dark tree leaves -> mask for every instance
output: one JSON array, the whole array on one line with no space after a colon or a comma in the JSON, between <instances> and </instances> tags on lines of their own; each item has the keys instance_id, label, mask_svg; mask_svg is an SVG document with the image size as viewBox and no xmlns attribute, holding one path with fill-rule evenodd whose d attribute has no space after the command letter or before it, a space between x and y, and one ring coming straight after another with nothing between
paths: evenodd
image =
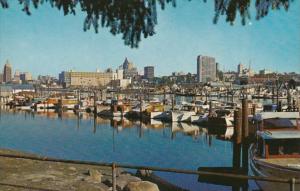
<instances>
[{"instance_id":1,"label":"dark tree leaves","mask_svg":"<svg viewBox=\"0 0 300 191\"><path fill-rule=\"evenodd\" d=\"M176 7L176 0L19 0L20 5L23 7L22 9L27 15L31 15L30 8L32 7L37 8L45 2L49 3L53 7L63 11L64 15L72 14L75 15L76 7L79 5L82 11L86 13L86 17L84 21L83 30L85 31L93 27L97 34L100 26L109 28L111 33L114 35L121 34L125 44L133 48L137 48L142 36L146 38L155 34L155 26L157 23L157 5L159 5L161 9L165 8L167 4L171 4L174 7ZM245 25L250 18L250 12L251 0L215 0L215 15L212 22L216 24L221 16L225 16L227 22L233 25L238 13L241 18L242 25ZM256 16L257 20L267 15L270 9L273 10L279 9L282 7L287 11L292 0L255 0ZM1 8L9 8L8 0L0 0Z\"/></svg>"}]
</instances>

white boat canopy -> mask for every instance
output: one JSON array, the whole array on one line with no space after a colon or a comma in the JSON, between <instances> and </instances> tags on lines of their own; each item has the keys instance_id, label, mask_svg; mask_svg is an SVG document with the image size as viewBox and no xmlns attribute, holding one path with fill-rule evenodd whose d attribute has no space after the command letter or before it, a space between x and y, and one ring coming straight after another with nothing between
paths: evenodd
<instances>
[{"instance_id":1,"label":"white boat canopy","mask_svg":"<svg viewBox=\"0 0 300 191\"><path fill-rule=\"evenodd\" d=\"M278 131L262 131L257 134L259 135L264 139L300 139L300 131L295 130L287 131L280 131L276 130Z\"/></svg>"},{"instance_id":2,"label":"white boat canopy","mask_svg":"<svg viewBox=\"0 0 300 191\"><path fill-rule=\"evenodd\" d=\"M281 118L292 119L300 118L300 116L299 112L263 112L256 114L255 119L259 121L261 121L265 119L277 118Z\"/></svg>"}]
</instances>

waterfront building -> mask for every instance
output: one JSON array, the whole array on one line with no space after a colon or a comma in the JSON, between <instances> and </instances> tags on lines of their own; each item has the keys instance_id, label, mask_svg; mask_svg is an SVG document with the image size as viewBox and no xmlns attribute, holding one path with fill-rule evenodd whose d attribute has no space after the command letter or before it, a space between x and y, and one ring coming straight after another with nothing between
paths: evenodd
<instances>
[{"instance_id":1,"label":"waterfront building","mask_svg":"<svg viewBox=\"0 0 300 191\"><path fill-rule=\"evenodd\" d=\"M149 80L154 78L154 66L148 66L144 67L144 78Z\"/></svg>"},{"instance_id":2,"label":"waterfront building","mask_svg":"<svg viewBox=\"0 0 300 191\"><path fill-rule=\"evenodd\" d=\"M94 87L105 86L109 84L113 78L113 72L76 72L70 71L66 77L70 79L67 79L66 82L66 87L73 86Z\"/></svg>"},{"instance_id":3,"label":"waterfront building","mask_svg":"<svg viewBox=\"0 0 300 191\"><path fill-rule=\"evenodd\" d=\"M205 82L215 81L216 79L217 73L216 68L217 70L217 64L216 66L215 58L213 57L199 55L197 58L197 81L200 82L207 83Z\"/></svg>"},{"instance_id":4,"label":"waterfront building","mask_svg":"<svg viewBox=\"0 0 300 191\"><path fill-rule=\"evenodd\" d=\"M3 81L3 75L4 74L0 73L0 85Z\"/></svg>"},{"instance_id":5,"label":"waterfront building","mask_svg":"<svg viewBox=\"0 0 300 191\"><path fill-rule=\"evenodd\" d=\"M32 80L32 76L31 73L27 72L22 72L24 73L20 73L20 80L23 82L21 83L25 83Z\"/></svg>"},{"instance_id":6,"label":"waterfront building","mask_svg":"<svg viewBox=\"0 0 300 191\"><path fill-rule=\"evenodd\" d=\"M250 63L248 68L245 68L243 64L241 62L239 65L238 63L237 72L237 76L240 77L244 77L242 78L248 77L252 77L254 74L254 72L251 68Z\"/></svg>"},{"instance_id":7,"label":"waterfront building","mask_svg":"<svg viewBox=\"0 0 300 191\"><path fill-rule=\"evenodd\" d=\"M265 69L261 70L260 69L259 74L262 75L271 74L272 72L272 71Z\"/></svg>"},{"instance_id":8,"label":"waterfront building","mask_svg":"<svg viewBox=\"0 0 300 191\"><path fill-rule=\"evenodd\" d=\"M242 63L239 63L237 69L237 74L238 76L242 76L244 71L244 67Z\"/></svg>"},{"instance_id":9,"label":"waterfront building","mask_svg":"<svg viewBox=\"0 0 300 191\"><path fill-rule=\"evenodd\" d=\"M114 88L124 88L128 87L131 83L131 79L115 79L117 80L112 80L111 82L111 86Z\"/></svg>"},{"instance_id":10,"label":"waterfront building","mask_svg":"<svg viewBox=\"0 0 300 191\"><path fill-rule=\"evenodd\" d=\"M237 73L233 71L231 71L223 73L223 80L226 82L234 82L236 79Z\"/></svg>"},{"instance_id":11,"label":"waterfront building","mask_svg":"<svg viewBox=\"0 0 300 191\"><path fill-rule=\"evenodd\" d=\"M105 72L101 72L98 70L95 72L84 72L68 71L64 71L59 74L59 83L65 87L71 87L69 86L75 87L79 86L84 87L93 87L106 86L110 86L113 80L120 80L119 84L122 86L127 83L123 79L123 70L119 69L118 68L115 72L111 69L107 69Z\"/></svg>"},{"instance_id":12,"label":"waterfront building","mask_svg":"<svg viewBox=\"0 0 300 191\"><path fill-rule=\"evenodd\" d=\"M7 83L12 81L12 67L8 60L7 59L5 66L4 64L3 78L3 82Z\"/></svg>"},{"instance_id":13,"label":"waterfront building","mask_svg":"<svg viewBox=\"0 0 300 191\"><path fill-rule=\"evenodd\" d=\"M20 71L18 70L16 70L14 76L13 81L18 82L20 81Z\"/></svg>"},{"instance_id":14,"label":"waterfront building","mask_svg":"<svg viewBox=\"0 0 300 191\"><path fill-rule=\"evenodd\" d=\"M125 62L124 60L122 67L123 71L123 78L126 79L132 78L133 80L138 74L138 73L137 69L132 62L129 62L127 58L125 58Z\"/></svg>"}]
</instances>

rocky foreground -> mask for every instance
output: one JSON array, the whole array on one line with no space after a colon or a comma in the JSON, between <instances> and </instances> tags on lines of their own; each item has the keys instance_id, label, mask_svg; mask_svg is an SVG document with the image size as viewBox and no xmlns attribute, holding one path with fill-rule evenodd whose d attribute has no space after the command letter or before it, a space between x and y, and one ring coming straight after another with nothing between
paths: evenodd
<instances>
[{"instance_id":1,"label":"rocky foreground","mask_svg":"<svg viewBox=\"0 0 300 191\"><path fill-rule=\"evenodd\" d=\"M20 159L0 157L0 190L3 191L37 190L50 191L76 191L112 191L112 171L110 167L100 167L87 165L67 164L68 163L38 161L26 159ZM122 191L160 191L157 185L148 181L143 181L137 177L118 169L117 174L117 190ZM0 154L18 154L29 155L31 154L22 153L15 151L3 149L0 149Z\"/></svg>"}]
</instances>

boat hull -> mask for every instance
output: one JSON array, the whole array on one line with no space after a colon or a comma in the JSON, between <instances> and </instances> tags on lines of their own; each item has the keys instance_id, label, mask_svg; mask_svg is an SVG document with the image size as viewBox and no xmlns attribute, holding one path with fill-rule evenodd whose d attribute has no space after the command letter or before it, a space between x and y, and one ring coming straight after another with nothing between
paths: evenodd
<instances>
[{"instance_id":1,"label":"boat hull","mask_svg":"<svg viewBox=\"0 0 300 191\"><path fill-rule=\"evenodd\" d=\"M172 122L190 122L191 120L191 116L196 114L194 113L196 112L182 111L172 111Z\"/></svg>"},{"instance_id":2,"label":"boat hull","mask_svg":"<svg viewBox=\"0 0 300 191\"><path fill-rule=\"evenodd\" d=\"M255 158L254 151L255 153L254 145L251 145L250 150L249 148L250 156L249 158L250 162L250 167L254 175L258 176L267 177L274 177L278 178L287 179L296 178L298 181L300 178L300 169L296 169L286 168L276 165L268 164L270 163L263 162ZM281 183L266 181L256 181L257 185L264 191L272 191L276 190L285 191L290 191L290 184L286 183ZM300 190L300 184L295 184L295 190L298 191Z\"/></svg>"}]
</instances>

